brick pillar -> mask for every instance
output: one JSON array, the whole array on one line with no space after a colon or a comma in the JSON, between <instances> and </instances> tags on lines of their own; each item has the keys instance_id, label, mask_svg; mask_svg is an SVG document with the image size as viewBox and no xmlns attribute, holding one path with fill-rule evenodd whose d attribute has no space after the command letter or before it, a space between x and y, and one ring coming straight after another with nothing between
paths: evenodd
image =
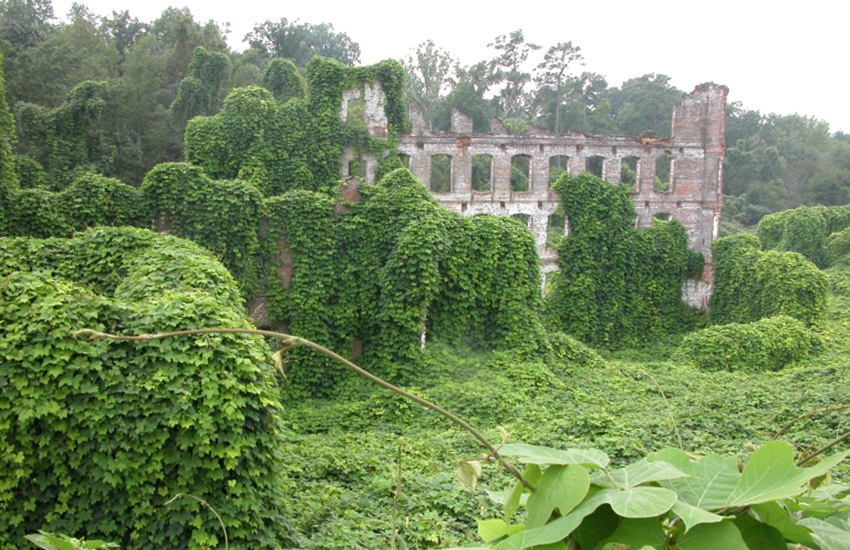
<instances>
[{"instance_id":1,"label":"brick pillar","mask_svg":"<svg viewBox=\"0 0 850 550\"><path fill-rule=\"evenodd\" d=\"M586 171L586 160L585 156L578 153L570 156L568 160L568 169L569 175L574 177L580 175Z\"/></svg>"},{"instance_id":2,"label":"brick pillar","mask_svg":"<svg viewBox=\"0 0 850 550\"><path fill-rule=\"evenodd\" d=\"M548 156L540 155L536 155L531 157L530 176L529 191L543 191L548 189L549 167L549 160Z\"/></svg>"},{"instance_id":3,"label":"brick pillar","mask_svg":"<svg viewBox=\"0 0 850 550\"><path fill-rule=\"evenodd\" d=\"M610 157L604 159L603 166L603 179L608 182L615 185L620 183L621 171L621 157Z\"/></svg>"},{"instance_id":4,"label":"brick pillar","mask_svg":"<svg viewBox=\"0 0 850 550\"><path fill-rule=\"evenodd\" d=\"M494 198L502 200L510 200L510 194L511 156L503 155L494 156L492 166L493 176Z\"/></svg>"},{"instance_id":5,"label":"brick pillar","mask_svg":"<svg viewBox=\"0 0 850 550\"><path fill-rule=\"evenodd\" d=\"M430 189L430 181L431 159L429 154L422 150L417 150L417 152L410 156L410 170L416 179L420 181L426 188Z\"/></svg>"},{"instance_id":6,"label":"brick pillar","mask_svg":"<svg viewBox=\"0 0 850 550\"><path fill-rule=\"evenodd\" d=\"M452 176L452 192L466 194L471 194L472 166L472 157L466 147L461 147L453 157Z\"/></svg>"}]
</instances>

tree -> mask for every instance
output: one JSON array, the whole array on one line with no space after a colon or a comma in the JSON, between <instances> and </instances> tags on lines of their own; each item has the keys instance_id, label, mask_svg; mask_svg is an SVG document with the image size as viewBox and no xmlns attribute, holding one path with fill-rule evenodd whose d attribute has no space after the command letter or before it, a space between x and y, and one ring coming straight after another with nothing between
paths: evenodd
<instances>
[{"instance_id":1,"label":"tree","mask_svg":"<svg viewBox=\"0 0 850 550\"><path fill-rule=\"evenodd\" d=\"M150 31L150 25L141 22L136 18L131 16L127 10L120 12L113 11L111 17L103 17L101 24L101 28L111 39L120 56L122 62L126 59L126 55L129 49L133 46L144 36Z\"/></svg>"},{"instance_id":2,"label":"tree","mask_svg":"<svg viewBox=\"0 0 850 550\"><path fill-rule=\"evenodd\" d=\"M8 52L32 47L42 41L50 29L50 22L54 17L53 9L51 0L0 0L0 38L8 43L9 47L4 49Z\"/></svg>"},{"instance_id":3,"label":"tree","mask_svg":"<svg viewBox=\"0 0 850 550\"><path fill-rule=\"evenodd\" d=\"M438 106L434 115L433 128L445 131L449 130L451 123L451 109L455 108L473 119L473 132L489 132L491 128L491 118L497 114L494 100L489 100L484 97L492 83L490 76L490 64L484 60L474 65L467 67L457 68L457 80L452 90Z\"/></svg>"},{"instance_id":4,"label":"tree","mask_svg":"<svg viewBox=\"0 0 850 550\"><path fill-rule=\"evenodd\" d=\"M561 109L567 85L570 78L569 71L571 63L578 62L582 64L583 58L579 47L573 46L571 42L563 42L549 48L544 57L544 61L537 66L538 74L535 79L541 88L545 87L554 92L555 99L554 106L554 131L556 136L561 135Z\"/></svg>"},{"instance_id":5,"label":"tree","mask_svg":"<svg viewBox=\"0 0 850 550\"><path fill-rule=\"evenodd\" d=\"M297 19L291 23L284 17L278 22L267 21L254 27L253 31L247 34L244 40L268 57L291 59L298 67L303 67L315 56L330 57L346 65L354 65L360 61L360 46L345 33L334 32L332 24L323 23L316 25L305 23L299 23Z\"/></svg>"},{"instance_id":6,"label":"tree","mask_svg":"<svg viewBox=\"0 0 850 550\"><path fill-rule=\"evenodd\" d=\"M220 106L220 93L222 85L229 72L229 59L225 54L217 52L210 52L199 46L195 50L190 67L190 74L180 82L177 95L171 107L172 113L179 127L184 128L188 120L196 116L215 114Z\"/></svg>"},{"instance_id":7,"label":"tree","mask_svg":"<svg viewBox=\"0 0 850 550\"><path fill-rule=\"evenodd\" d=\"M531 52L540 49L539 45L525 41L522 30L518 30L506 35L499 35L489 46L501 53L491 61L491 78L494 83L505 83L497 96L500 109L502 115L509 118L529 118L526 109L529 100L525 94L524 87L531 79L531 74L522 70L523 66Z\"/></svg>"},{"instance_id":8,"label":"tree","mask_svg":"<svg viewBox=\"0 0 850 550\"><path fill-rule=\"evenodd\" d=\"M611 89L603 96L609 99L612 107L613 115L621 131L627 135L637 136L647 131L652 132L660 136L669 136L671 131L672 108L681 99L683 92L669 84L670 78L666 75L650 73L637 78L629 79L618 89Z\"/></svg>"},{"instance_id":9,"label":"tree","mask_svg":"<svg viewBox=\"0 0 850 550\"><path fill-rule=\"evenodd\" d=\"M302 98L305 94L305 85L294 64L291 60L275 59L269 63L263 76L263 86L271 92L278 101L285 102L293 98Z\"/></svg>"},{"instance_id":10,"label":"tree","mask_svg":"<svg viewBox=\"0 0 850 550\"><path fill-rule=\"evenodd\" d=\"M406 93L408 101L415 102L426 121L432 122L435 116L439 104L457 83L457 63L450 53L436 46L431 39L418 45L415 52L406 59L404 63L407 75L407 86Z\"/></svg>"}]
</instances>

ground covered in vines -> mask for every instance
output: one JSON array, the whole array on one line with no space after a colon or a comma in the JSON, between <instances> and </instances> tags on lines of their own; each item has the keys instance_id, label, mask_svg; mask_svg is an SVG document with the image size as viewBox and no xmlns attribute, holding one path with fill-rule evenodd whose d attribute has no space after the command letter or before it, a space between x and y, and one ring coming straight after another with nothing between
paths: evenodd
<instances>
[{"instance_id":1,"label":"ground covered in vines","mask_svg":"<svg viewBox=\"0 0 850 550\"><path fill-rule=\"evenodd\" d=\"M679 447L696 454L715 452L744 458L754 447L769 441L784 424L804 412L845 403L850 374L846 359L850 354L850 267L834 267L827 270L832 290L825 319L814 329L826 340L820 355L791 364L781 371L708 371L673 359L680 336L649 347L597 354L587 349L555 364L508 363L500 355L434 346L426 351L433 375L410 389L447 406L499 441L499 425L511 434L511 441L563 447L589 447L601 449L622 465L666 446ZM483 455L474 441L442 418L366 384L354 382L345 396L332 400L309 400L288 405L283 414L291 435L285 449L292 524L307 548L386 548L395 535L398 548L450 547L476 542L476 519L500 516L502 510L489 499L485 489L503 489L510 481L508 474L485 470L477 492L462 489L455 476L456 460ZM820 446L850 429L846 411L836 411L795 423L782 437L800 450ZM845 463L833 475L847 479L850 469Z\"/></svg>"}]
</instances>

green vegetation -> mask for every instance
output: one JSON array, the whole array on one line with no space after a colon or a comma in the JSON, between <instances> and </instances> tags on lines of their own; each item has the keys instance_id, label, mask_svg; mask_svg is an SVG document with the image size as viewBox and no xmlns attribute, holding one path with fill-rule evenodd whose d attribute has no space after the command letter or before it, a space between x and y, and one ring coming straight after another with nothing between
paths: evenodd
<instances>
[{"instance_id":1,"label":"green vegetation","mask_svg":"<svg viewBox=\"0 0 850 550\"><path fill-rule=\"evenodd\" d=\"M822 342L819 336L805 327L799 320L785 316L765 318L751 323L741 324L733 323L711 327L686 335L679 348L676 359L685 362L690 361L702 368L711 370L720 369L735 370L740 369L755 370L779 370L791 362L807 358L810 352L819 348Z\"/></svg>"},{"instance_id":2,"label":"green vegetation","mask_svg":"<svg viewBox=\"0 0 850 550\"><path fill-rule=\"evenodd\" d=\"M727 237L714 242L715 289L709 319L682 305L681 283L703 271L703 258L687 249L687 234L677 221L636 232L627 186L614 187L589 174L556 179L571 234L554 242L561 269L543 300L534 239L522 223L508 218L459 216L441 208L393 152L394 137L406 129L405 99L414 99L435 129L446 128L453 106L472 116L475 131L485 131L495 115L513 132L527 132L533 123L561 132L668 134L671 108L681 95L664 75L647 74L610 89L601 75L570 73L582 55L570 42L551 47L534 74L520 62L538 48L519 31L496 37L494 60L462 68L430 42L408 60L358 68L359 46L331 27L283 20L255 26L245 53L230 52L217 23L198 24L187 10L167 9L155 22L143 23L124 12L101 18L76 5L67 23L53 24L50 0L0 2L0 39L7 79L0 88L0 550L19 548L27 540L45 548L107 547L106 539L128 549L222 547L224 526L232 548L443 548L484 543L499 548L703 548L707 538L723 548L784 549L789 542L817 550L848 547L848 492L829 479L848 480L847 454L850 329L850 222L847 136L828 136L824 123L797 116L767 116L732 105L728 120ZM506 473L480 465L499 460L437 413L378 389L310 347L257 335L201 334L135 343L75 338L79 329L128 334L150 334L206 327L249 329L245 302L266 297L269 324L339 351L413 393L445 406L482 430L503 455L525 465L531 496ZM386 93L387 139L373 139L365 129L362 98L341 122L338 110L344 90L364 90L376 80ZM338 160L347 146L358 156L377 155L376 185L361 188L358 202L343 201ZM511 188L527 189L529 158L516 158ZM487 190L491 177L474 158L474 187ZM624 162L626 183L638 166ZM723 482L713 486L705 473L718 473Z\"/></svg>"},{"instance_id":3,"label":"green vegetation","mask_svg":"<svg viewBox=\"0 0 850 550\"><path fill-rule=\"evenodd\" d=\"M688 311L681 300L681 285L685 278L698 276L702 272L704 259L687 248L687 233L678 221L657 221L651 229L642 232L634 228L634 206L625 188L611 185L588 173L576 178L562 176L552 187L560 195L564 211L570 222L571 234L558 244L560 274L547 298L548 312L554 325L593 345L620 347L644 343L663 334L681 331L687 326L685 322Z\"/></svg>"},{"instance_id":4,"label":"green vegetation","mask_svg":"<svg viewBox=\"0 0 850 550\"><path fill-rule=\"evenodd\" d=\"M3 239L0 288L2 388L0 470L0 548L17 548L24 535L49 525L49 531L91 535L121 543L121 547L217 547L221 533L217 521L195 503L183 499L164 509L162 502L183 491L207 500L225 518L233 547L278 548L289 539L288 527L279 521L282 489L280 445L284 438L278 382L269 367L270 352L261 338L235 336L201 337L150 345L137 354L129 346L86 341L72 335L82 327L142 333L189 326L249 327L234 279L207 251L187 241L129 228L90 230L73 239Z\"/></svg>"},{"instance_id":5,"label":"green vegetation","mask_svg":"<svg viewBox=\"0 0 850 550\"><path fill-rule=\"evenodd\" d=\"M745 323L777 315L789 315L809 325L822 318L827 308L828 285L827 276L797 252L760 251L758 238L747 233L735 236L719 239L711 246L715 259L715 285L710 304L711 320L715 323Z\"/></svg>"}]
</instances>

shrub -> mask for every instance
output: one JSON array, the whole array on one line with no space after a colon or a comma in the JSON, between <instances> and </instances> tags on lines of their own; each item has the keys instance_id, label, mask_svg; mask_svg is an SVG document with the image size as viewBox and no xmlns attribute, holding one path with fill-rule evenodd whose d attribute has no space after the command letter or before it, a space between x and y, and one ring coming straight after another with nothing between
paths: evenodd
<instances>
[{"instance_id":1,"label":"shrub","mask_svg":"<svg viewBox=\"0 0 850 550\"><path fill-rule=\"evenodd\" d=\"M827 309L828 285L826 276L814 265L796 252L760 251L758 240L753 235L739 235L716 240L712 247L715 259L715 284L710 303L710 315L713 323L745 323L776 315L789 315L809 324L821 318Z\"/></svg>"},{"instance_id":2,"label":"shrub","mask_svg":"<svg viewBox=\"0 0 850 550\"><path fill-rule=\"evenodd\" d=\"M181 240L125 228L92 230L81 238L104 248L100 255L79 254L87 245L74 240L1 240L2 266L11 265L0 276L0 447L0 550L18 548L25 534L40 529L116 541L124 548L213 548L221 545L221 530L216 518L192 499L181 499L165 508L163 504L177 493L189 493L208 502L224 518L232 548L280 548L290 536L281 518L282 493L278 475L282 429L276 414L282 409L267 347L261 338L229 335L187 337L137 344L75 338L72 333L83 327L110 332L155 333L201 326L247 327L233 280L219 264L198 247ZM144 276L153 263L161 269L154 280ZM117 275L101 285L93 275L112 273ZM77 274L78 284L60 277L63 271Z\"/></svg>"},{"instance_id":3,"label":"shrub","mask_svg":"<svg viewBox=\"0 0 850 550\"><path fill-rule=\"evenodd\" d=\"M711 327L686 335L676 353L676 360L694 362L699 367L709 370L747 370L751 371L772 370L779 370L789 363L802 359L818 349L822 343L819 335L806 328L799 320L786 316L776 316L745 324L730 324Z\"/></svg>"}]
</instances>

